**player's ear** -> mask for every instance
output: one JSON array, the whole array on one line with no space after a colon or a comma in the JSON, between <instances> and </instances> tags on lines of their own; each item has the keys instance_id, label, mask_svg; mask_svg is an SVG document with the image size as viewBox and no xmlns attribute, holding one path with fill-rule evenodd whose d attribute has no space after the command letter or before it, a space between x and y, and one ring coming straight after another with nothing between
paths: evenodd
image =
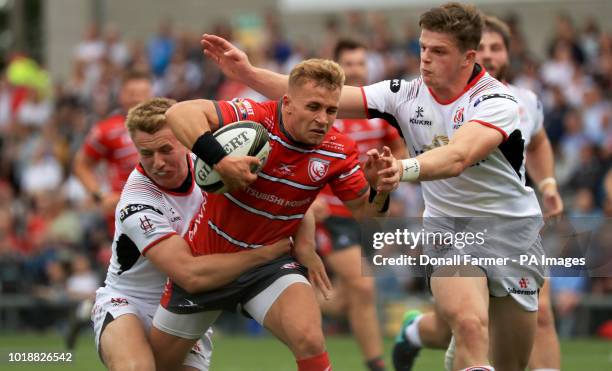
<instances>
[{"instance_id":1,"label":"player's ear","mask_svg":"<svg viewBox=\"0 0 612 371\"><path fill-rule=\"evenodd\" d=\"M287 108L289 108L291 104L291 99L288 94L284 94L282 98L282 105Z\"/></svg>"},{"instance_id":2,"label":"player's ear","mask_svg":"<svg viewBox=\"0 0 612 371\"><path fill-rule=\"evenodd\" d=\"M476 62L476 55L477 54L476 50L470 49L465 52L465 56L464 63L466 65L470 65Z\"/></svg>"}]
</instances>

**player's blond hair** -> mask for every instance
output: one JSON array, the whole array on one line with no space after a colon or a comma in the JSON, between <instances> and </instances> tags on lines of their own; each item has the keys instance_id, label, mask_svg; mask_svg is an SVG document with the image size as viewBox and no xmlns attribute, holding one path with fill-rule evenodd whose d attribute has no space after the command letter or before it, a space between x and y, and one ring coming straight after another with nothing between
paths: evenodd
<instances>
[{"instance_id":1,"label":"player's blond hair","mask_svg":"<svg viewBox=\"0 0 612 371\"><path fill-rule=\"evenodd\" d=\"M165 126L166 121L165 112L177 102L171 99L156 97L139 104L129 110L126 121L126 126L131 137L135 131L142 131L150 134L154 134Z\"/></svg>"},{"instance_id":2,"label":"player's blond hair","mask_svg":"<svg viewBox=\"0 0 612 371\"><path fill-rule=\"evenodd\" d=\"M444 33L452 35L456 40L458 48L463 52L471 49L476 51L480 43L484 22L484 18L479 9L472 5L454 2L450 2L437 7L433 8L422 14L419 21L419 26L423 29L430 31Z\"/></svg>"},{"instance_id":3,"label":"player's blond hair","mask_svg":"<svg viewBox=\"0 0 612 371\"><path fill-rule=\"evenodd\" d=\"M316 86L321 86L329 90L334 90L341 89L344 84L345 78L344 70L334 61L325 59L308 59L297 64L291 71L289 77L289 88L302 86L309 81L314 82Z\"/></svg>"}]
</instances>

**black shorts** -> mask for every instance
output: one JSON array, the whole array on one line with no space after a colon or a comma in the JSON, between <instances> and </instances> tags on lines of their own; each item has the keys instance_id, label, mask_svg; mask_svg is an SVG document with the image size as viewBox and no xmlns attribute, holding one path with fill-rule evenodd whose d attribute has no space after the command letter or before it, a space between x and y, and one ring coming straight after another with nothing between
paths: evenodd
<instances>
[{"instance_id":1,"label":"black shorts","mask_svg":"<svg viewBox=\"0 0 612 371\"><path fill-rule=\"evenodd\" d=\"M235 280L220 288L195 294L190 294L169 279L162 297L161 305L170 312L178 314L187 314L208 311L220 310L233 312L264 290L280 277L291 274L298 274L307 277L307 269L298 263L290 256L284 256L265 264L254 268L242 274Z\"/></svg>"},{"instance_id":2,"label":"black shorts","mask_svg":"<svg viewBox=\"0 0 612 371\"><path fill-rule=\"evenodd\" d=\"M326 219L317 227L320 229L317 233L317 243L319 253L324 256L335 251L339 251L352 246L361 245L361 232L359 223L354 218L346 217L331 216Z\"/></svg>"}]
</instances>

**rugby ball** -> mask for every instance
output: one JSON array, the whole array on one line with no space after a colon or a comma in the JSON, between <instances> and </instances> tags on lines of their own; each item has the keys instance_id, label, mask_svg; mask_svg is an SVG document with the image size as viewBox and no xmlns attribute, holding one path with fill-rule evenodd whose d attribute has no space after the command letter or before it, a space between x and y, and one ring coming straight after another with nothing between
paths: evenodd
<instances>
[{"instance_id":1,"label":"rugby ball","mask_svg":"<svg viewBox=\"0 0 612 371\"><path fill-rule=\"evenodd\" d=\"M264 166L270 151L269 138L268 133L264 126L258 123L250 121L240 121L221 128L213 133L214 136L224 149L228 156L254 156L260 160L262 166L250 170L254 173L258 172ZM203 190L210 193L225 193L227 190L219 174L202 160L197 158L194 166L195 180L196 184Z\"/></svg>"}]
</instances>

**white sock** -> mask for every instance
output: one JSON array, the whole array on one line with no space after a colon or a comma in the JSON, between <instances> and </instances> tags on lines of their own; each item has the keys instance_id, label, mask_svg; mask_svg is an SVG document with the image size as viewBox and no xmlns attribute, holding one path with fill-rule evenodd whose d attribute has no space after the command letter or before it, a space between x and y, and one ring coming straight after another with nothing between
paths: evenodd
<instances>
[{"instance_id":1,"label":"white sock","mask_svg":"<svg viewBox=\"0 0 612 371\"><path fill-rule=\"evenodd\" d=\"M423 346L421 340L418 328L418 324L423 316L422 314L421 314L413 320L413 321L405 330L405 336L408 341L413 345L418 347L422 347Z\"/></svg>"},{"instance_id":2,"label":"white sock","mask_svg":"<svg viewBox=\"0 0 612 371\"><path fill-rule=\"evenodd\" d=\"M456 348L454 335L452 336L448 347L445 353L445 370L448 371L453 371L453 366L455 355Z\"/></svg>"},{"instance_id":3,"label":"white sock","mask_svg":"<svg viewBox=\"0 0 612 371\"><path fill-rule=\"evenodd\" d=\"M540 368L536 369L532 369L532 371L560 371L559 369L547 368Z\"/></svg>"},{"instance_id":4,"label":"white sock","mask_svg":"<svg viewBox=\"0 0 612 371\"><path fill-rule=\"evenodd\" d=\"M493 371L495 370L494 367L493 367L489 365L486 365L482 366L471 366L467 368L460 370L461 371Z\"/></svg>"}]
</instances>

